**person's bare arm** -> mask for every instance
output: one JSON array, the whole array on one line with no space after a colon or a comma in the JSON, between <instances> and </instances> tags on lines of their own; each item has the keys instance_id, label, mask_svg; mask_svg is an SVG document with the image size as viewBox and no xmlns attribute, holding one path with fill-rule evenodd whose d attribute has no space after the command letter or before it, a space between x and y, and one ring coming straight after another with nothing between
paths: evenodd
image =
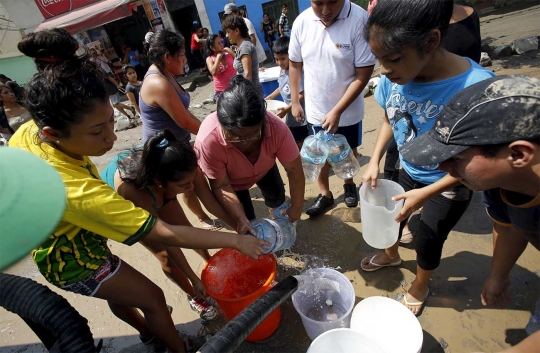
<instances>
[{"instance_id":1,"label":"person's bare arm","mask_svg":"<svg viewBox=\"0 0 540 353\"><path fill-rule=\"evenodd\" d=\"M232 55L233 59L234 58L236 54L231 48L227 47L225 47L224 50L225 51L231 55Z\"/></svg>"},{"instance_id":2,"label":"person's bare arm","mask_svg":"<svg viewBox=\"0 0 540 353\"><path fill-rule=\"evenodd\" d=\"M153 106L158 106L165 110L171 118L175 121L177 125L193 134L197 134L200 126L201 122L192 115L184 106L172 85L164 79L155 75L146 78L141 90L141 94L145 102Z\"/></svg>"},{"instance_id":3,"label":"person's bare arm","mask_svg":"<svg viewBox=\"0 0 540 353\"><path fill-rule=\"evenodd\" d=\"M481 299L483 305L485 305L505 307L505 301L511 300L508 290L510 283L509 275L512 268L526 248L528 243L518 230L511 226L505 226L495 223L493 229L494 243L494 247L491 270L482 290Z\"/></svg>"},{"instance_id":4,"label":"person's bare arm","mask_svg":"<svg viewBox=\"0 0 540 353\"><path fill-rule=\"evenodd\" d=\"M301 157L299 155L295 160L289 163L283 165L288 177L289 183L289 190L291 197L291 202L292 204L288 211L289 218L291 222L293 222L299 219L302 213L302 207L304 202L305 184L305 179L302 167L301 161Z\"/></svg>"},{"instance_id":5,"label":"person's bare arm","mask_svg":"<svg viewBox=\"0 0 540 353\"><path fill-rule=\"evenodd\" d=\"M264 252L261 244L271 245L267 242L250 235L244 235L211 231L187 226L174 226L157 219L155 225L146 237L147 239L162 243L167 246L175 246L194 249L205 249L234 248L247 255L255 259Z\"/></svg>"},{"instance_id":6,"label":"person's bare arm","mask_svg":"<svg viewBox=\"0 0 540 353\"><path fill-rule=\"evenodd\" d=\"M254 45L256 45L257 41L257 37L256 34L250 34L250 36L249 34L250 38Z\"/></svg>"},{"instance_id":7,"label":"person's bare arm","mask_svg":"<svg viewBox=\"0 0 540 353\"><path fill-rule=\"evenodd\" d=\"M211 189L217 200L229 213L237 222L237 227L236 229L239 234L245 234L249 232L255 234L254 230L251 226L246 216L242 206L230 183L228 176L226 175L217 179L209 179Z\"/></svg>"},{"instance_id":8,"label":"person's bare arm","mask_svg":"<svg viewBox=\"0 0 540 353\"><path fill-rule=\"evenodd\" d=\"M423 207L428 200L440 194L445 191L462 184L457 179L448 174L441 179L434 183L419 189L414 189L399 195L392 198L396 201L404 200L403 208L396 218L396 222L401 222L409 218L409 217L413 212L418 210Z\"/></svg>"},{"instance_id":9,"label":"person's bare arm","mask_svg":"<svg viewBox=\"0 0 540 353\"><path fill-rule=\"evenodd\" d=\"M531 335L526 338L517 345L500 352L501 353L540 353L540 330Z\"/></svg>"},{"instance_id":10,"label":"person's bare arm","mask_svg":"<svg viewBox=\"0 0 540 353\"><path fill-rule=\"evenodd\" d=\"M283 27L283 26L280 22L279 27L279 33L280 37L284 36Z\"/></svg>"},{"instance_id":11,"label":"person's bare arm","mask_svg":"<svg viewBox=\"0 0 540 353\"><path fill-rule=\"evenodd\" d=\"M219 73L219 67L222 56L223 58L223 53L219 53L215 58L215 61L213 62L211 57L207 57L206 61L207 67L211 75L214 76Z\"/></svg>"},{"instance_id":12,"label":"person's bare arm","mask_svg":"<svg viewBox=\"0 0 540 353\"><path fill-rule=\"evenodd\" d=\"M279 88L280 87L276 88L276 90L269 94L265 99L266 100L272 100L280 95L280 91Z\"/></svg>"},{"instance_id":13,"label":"person's bare arm","mask_svg":"<svg viewBox=\"0 0 540 353\"><path fill-rule=\"evenodd\" d=\"M337 131L341 115L358 97L360 95L370 79L373 72L374 66L369 66L367 67L355 68L355 77L340 100L331 111L326 114L322 121L322 127L326 130L334 133Z\"/></svg>"},{"instance_id":14,"label":"person's bare arm","mask_svg":"<svg viewBox=\"0 0 540 353\"><path fill-rule=\"evenodd\" d=\"M206 39L202 38L199 38L198 35L194 35L196 36L194 37L197 43L202 43L206 42Z\"/></svg>"},{"instance_id":15,"label":"person's bare arm","mask_svg":"<svg viewBox=\"0 0 540 353\"><path fill-rule=\"evenodd\" d=\"M199 169L196 177L194 181L194 186L195 192L197 196L203 204L208 211L231 227L233 230L237 230L237 223L235 219L230 215L216 198L210 189L210 188L205 176L203 174Z\"/></svg>"},{"instance_id":16,"label":"person's bare arm","mask_svg":"<svg viewBox=\"0 0 540 353\"><path fill-rule=\"evenodd\" d=\"M241 57L241 60L244 71L244 77L250 81L252 82L252 74L253 76L252 67L252 58L251 56L246 54Z\"/></svg>"},{"instance_id":17,"label":"person's bare arm","mask_svg":"<svg viewBox=\"0 0 540 353\"><path fill-rule=\"evenodd\" d=\"M130 92L126 92L126 97L127 95L128 99L138 113L140 116L141 114L141 112L137 101L136 101L134 93Z\"/></svg>"},{"instance_id":18,"label":"person's bare arm","mask_svg":"<svg viewBox=\"0 0 540 353\"><path fill-rule=\"evenodd\" d=\"M302 62L296 62L290 61L289 68L289 82L291 94L291 98L292 112L293 116L299 121L303 121L304 117L304 113L302 108L300 104L300 87L302 74L303 64Z\"/></svg>"}]
</instances>

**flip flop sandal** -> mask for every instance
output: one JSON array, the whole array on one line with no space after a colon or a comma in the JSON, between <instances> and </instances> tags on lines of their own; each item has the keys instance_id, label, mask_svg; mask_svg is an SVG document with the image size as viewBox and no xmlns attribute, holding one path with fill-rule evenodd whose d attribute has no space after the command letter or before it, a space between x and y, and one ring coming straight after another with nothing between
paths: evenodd
<instances>
[{"instance_id":1,"label":"flip flop sandal","mask_svg":"<svg viewBox=\"0 0 540 353\"><path fill-rule=\"evenodd\" d=\"M223 226L219 220L212 220L213 222L213 224L206 224L203 220L204 225L200 228L207 230L212 231L218 231L222 229L223 227Z\"/></svg>"},{"instance_id":2,"label":"flip flop sandal","mask_svg":"<svg viewBox=\"0 0 540 353\"><path fill-rule=\"evenodd\" d=\"M414 315L419 316L423 309L423 307L428 296L430 292L428 288L428 291L423 300L424 301L414 302L408 302L406 296L408 293L408 292L404 295L402 299L403 299L404 303L401 303L407 306L418 307L420 307L420 309L417 314Z\"/></svg>"},{"instance_id":3,"label":"flip flop sandal","mask_svg":"<svg viewBox=\"0 0 540 353\"><path fill-rule=\"evenodd\" d=\"M369 257L365 257L362 261L360 266L363 271L368 272L373 272L379 270L384 267L393 267L401 265L402 261L401 258L397 261L391 263L385 264L378 264L373 262L374 258L378 255L373 255L369 261L369 265L376 266L375 268L366 268L361 264Z\"/></svg>"}]
</instances>

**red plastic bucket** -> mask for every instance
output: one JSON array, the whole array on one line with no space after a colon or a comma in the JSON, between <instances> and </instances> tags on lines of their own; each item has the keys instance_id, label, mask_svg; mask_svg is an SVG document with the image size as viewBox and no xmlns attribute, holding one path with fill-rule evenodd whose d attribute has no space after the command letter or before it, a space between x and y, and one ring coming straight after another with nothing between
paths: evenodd
<instances>
[{"instance_id":1,"label":"red plastic bucket","mask_svg":"<svg viewBox=\"0 0 540 353\"><path fill-rule=\"evenodd\" d=\"M262 255L256 260L242 254L234 249L222 249L211 257L203 269L201 278L207 289L207 294L214 298L227 319L231 320L244 309L274 286L276 271L276 260L273 254ZM278 328L281 318L281 312L278 306L245 340L253 342L268 338Z\"/></svg>"}]
</instances>

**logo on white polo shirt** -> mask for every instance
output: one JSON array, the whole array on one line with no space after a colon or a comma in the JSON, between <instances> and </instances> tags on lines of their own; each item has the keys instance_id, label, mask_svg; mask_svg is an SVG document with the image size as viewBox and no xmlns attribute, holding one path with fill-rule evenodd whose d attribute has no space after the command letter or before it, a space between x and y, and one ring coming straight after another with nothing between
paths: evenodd
<instances>
[{"instance_id":1,"label":"logo on white polo shirt","mask_svg":"<svg viewBox=\"0 0 540 353\"><path fill-rule=\"evenodd\" d=\"M336 43L335 45L336 49L343 49L348 50L352 49L352 45L350 44L344 44Z\"/></svg>"}]
</instances>

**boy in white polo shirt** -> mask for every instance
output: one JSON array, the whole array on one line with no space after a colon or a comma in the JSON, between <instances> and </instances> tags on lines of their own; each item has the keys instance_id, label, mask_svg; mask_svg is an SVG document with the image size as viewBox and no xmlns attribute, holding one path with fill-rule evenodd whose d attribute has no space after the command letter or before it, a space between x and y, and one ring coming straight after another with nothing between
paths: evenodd
<instances>
[{"instance_id":1,"label":"boy in white polo shirt","mask_svg":"<svg viewBox=\"0 0 540 353\"><path fill-rule=\"evenodd\" d=\"M368 18L366 11L347 0L311 0L311 6L299 15L293 24L289 49L290 69L290 82L293 116L302 119L305 115L298 99L302 69L304 70L305 107L309 130L312 135L322 129L335 133L344 134L356 157L357 147L361 145L362 137L362 121L364 113L364 101L361 93L371 76L376 60L363 36L363 30ZM328 162L322 170L318 181L321 192L313 204L305 211L310 217L322 214L335 201L329 187L329 167ZM358 197L353 179L345 180L344 190L345 202L348 207L357 207Z\"/></svg>"}]
</instances>

